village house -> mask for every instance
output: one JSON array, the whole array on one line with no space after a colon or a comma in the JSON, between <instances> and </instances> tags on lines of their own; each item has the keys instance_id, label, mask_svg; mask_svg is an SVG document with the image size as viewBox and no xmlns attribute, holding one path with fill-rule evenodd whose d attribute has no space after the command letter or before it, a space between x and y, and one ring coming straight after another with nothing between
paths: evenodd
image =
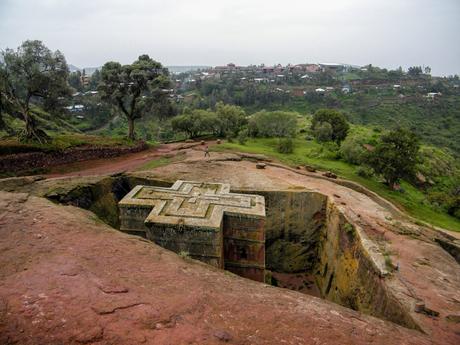
<instances>
[{"instance_id":1,"label":"village house","mask_svg":"<svg viewBox=\"0 0 460 345\"><path fill-rule=\"evenodd\" d=\"M434 100L440 97L441 95L442 97L442 93L440 92L429 92L428 94L427 92L426 98L430 100Z\"/></svg>"}]
</instances>

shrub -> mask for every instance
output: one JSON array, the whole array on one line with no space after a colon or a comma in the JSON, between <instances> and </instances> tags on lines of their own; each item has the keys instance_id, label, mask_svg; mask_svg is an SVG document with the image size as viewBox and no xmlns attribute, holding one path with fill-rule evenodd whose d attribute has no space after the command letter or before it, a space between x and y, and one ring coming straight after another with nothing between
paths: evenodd
<instances>
[{"instance_id":1,"label":"shrub","mask_svg":"<svg viewBox=\"0 0 460 345\"><path fill-rule=\"evenodd\" d=\"M246 129L242 129L238 134L238 138L237 136L238 142L240 144L244 146L248 138L248 130Z\"/></svg>"},{"instance_id":2,"label":"shrub","mask_svg":"<svg viewBox=\"0 0 460 345\"><path fill-rule=\"evenodd\" d=\"M233 143L234 136L233 136L231 132L226 132L225 135L225 139L228 141L226 142Z\"/></svg>"},{"instance_id":3,"label":"shrub","mask_svg":"<svg viewBox=\"0 0 460 345\"><path fill-rule=\"evenodd\" d=\"M367 178L371 177L374 175L374 171L370 167L366 166L359 166L356 170L357 175L362 177Z\"/></svg>"},{"instance_id":4,"label":"shrub","mask_svg":"<svg viewBox=\"0 0 460 345\"><path fill-rule=\"evenodd\" d=\"M321 126L324 122L329 123L332 128L332 132L329 140L339 143L345 139L348 133L349 125L344 115L336 110L330 109L320 109L314 114L311 125L311 129L315 132L316 127Z\"/></svg>"},{"instance_id":5,"label":"shrub","mask_svg":"<svg viewBox=\"0 0 460 345\"><path fill-rule=\"evenodd\" d=\"M294 147L293 140L290 138L280 138L277 144L277 150L279 153L288 154L293 152Z\"/></svg>"},{"instance_id":6,"label":"shrub","mask_svg":"<svg viewBox=\"0 0 460 345\"><path fill-rule=\"evenodd\" d=\"M292 112L274 111L272 112L262 111L252 115L251 119L249 121L249 131L252 136L267 137L291 137L295 135L297 128L297 114Z\"/></svg>"},{"instance_id":7,"label":"shrub","mask_svg":"<svg viewBox=\"0 0 460 345\"><path fill-rule=\"evenodd\" d=\"M364 149L362 139L356 136L348 136L342 143L340 147L340 152L342 157L345 161L349 163L358 165L364 162L366 157L367 153L366 149Z\"/></svg>"},{"instance_id":8,"label":"shrub","mask_svg":"<svg viewBox=\"0 0 460 345\"><path fill-rule=\"evenodd\" d=\"M182 259L186 260L190 259L190 255L188 251L185 251L183 250L178 253L178 254Z\"/></svg>"},{"instance_id":9,"label":"shrub","mask_svg":"<svg viewBox=\"0 0 460 345\"><path fill-rule=\"evenodd\" d=\"M333 132L332 125L328 122L321 122L323 123L318 123L313 130L315 136L319 142L324 142L331 141L332 139Z\"/></svg>"}]
</instances>

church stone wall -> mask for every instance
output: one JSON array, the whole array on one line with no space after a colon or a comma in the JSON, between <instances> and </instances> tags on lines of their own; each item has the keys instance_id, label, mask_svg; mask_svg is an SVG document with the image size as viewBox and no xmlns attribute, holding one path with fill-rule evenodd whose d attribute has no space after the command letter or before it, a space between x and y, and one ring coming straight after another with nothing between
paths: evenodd
<instances>
[{"instance_id":1,"label":"church stone wall","mask_svg":"<svg viewBox=\"0 0 460 345\"><path fill-rule=\"evenodd\" d=\"M261 196L257 195L230 193L230 186L226 184L177 181L171 188L138 185L119 202L121 230L128 233L140 235L152 241L169 250L195 258L219 268L224 268L245 277L264 282L265 266L265 199Z\"/></svg>"}]
</instances>

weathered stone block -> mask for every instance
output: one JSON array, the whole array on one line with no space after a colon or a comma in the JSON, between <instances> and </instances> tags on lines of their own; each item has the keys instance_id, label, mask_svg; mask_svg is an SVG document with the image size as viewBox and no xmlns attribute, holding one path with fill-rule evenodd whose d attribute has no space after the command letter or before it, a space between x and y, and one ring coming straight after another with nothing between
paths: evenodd
<instances>
[{"instance_id":1,"label":"weathered stone block","mask_svg":"<svg viewBox=\"0 0 460 345\"><path fill-rule=\"evenodd\" d=\"M191 257L220 268L224 268L246 277L257 280L263 281L265 265L265 235L264 231L265 209L265 201L263 196L255 195L230 193L230 184L178 181L170 188L144 186L138 185L119 202L121 230L133 234L138 234L151 240L165 248L178 253L184 252Z\"/></svg>"}]
</instances>

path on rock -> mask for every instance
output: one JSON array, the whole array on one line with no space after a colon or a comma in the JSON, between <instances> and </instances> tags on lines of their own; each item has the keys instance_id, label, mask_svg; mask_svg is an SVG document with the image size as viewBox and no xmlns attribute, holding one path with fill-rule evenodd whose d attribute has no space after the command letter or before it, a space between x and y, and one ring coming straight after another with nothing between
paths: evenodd
<instances>
[{"instance_id":1,"label":"path on rock","mask_svg":"<svg viewBox=\"0 0 460 345\"><path fill-rule=\"evenodd\" d=\"M185 144L163 144L140 152L124 155L117 157L83 161L56 166L50 169L50 171L45 176L50 178L55 177L84 176L99 175L112 174L135 170L145 164L155 159L172 155L183 147Z\"/></svg>"}]
</instances>

